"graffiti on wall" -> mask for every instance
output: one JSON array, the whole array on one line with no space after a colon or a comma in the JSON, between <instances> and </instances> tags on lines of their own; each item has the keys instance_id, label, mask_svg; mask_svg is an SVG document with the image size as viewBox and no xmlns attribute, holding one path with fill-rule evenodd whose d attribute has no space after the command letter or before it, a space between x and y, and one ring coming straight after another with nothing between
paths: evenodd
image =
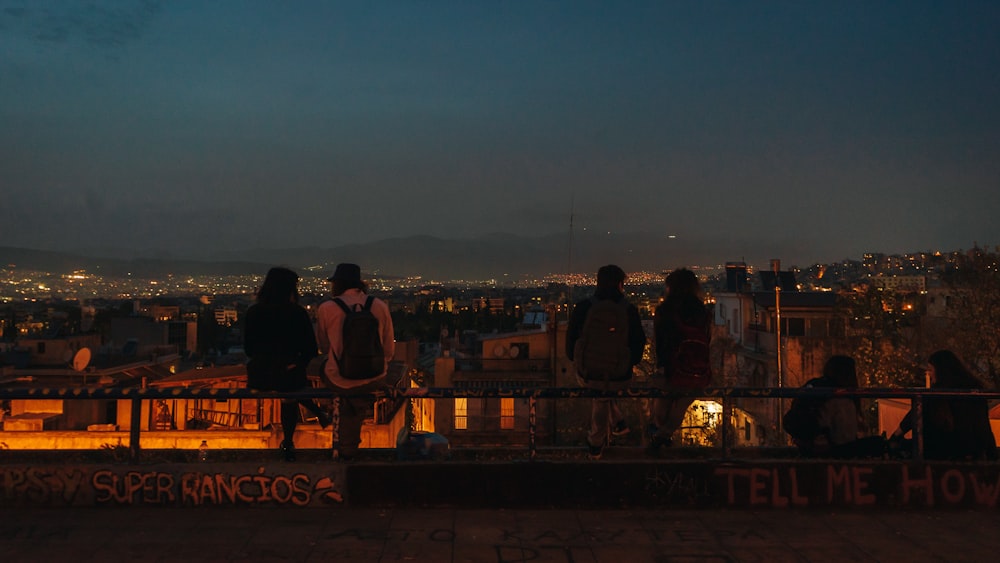
<instances>
[{"instance_id":1,"label":"graffiti on wall","mask_svg":"<svg viewBox=\"0 0 1000 563\"><path fill-rule=\"evenodd\" d=\"M659 464L647 466L632 478L621 481L639 498L656 505L700 505L793 508L825 506L889 506L997 508L1000 501L1000 465L985 464L803 463L714 464L709 462L677 468ZM246 465L241 469L200 465L148 467L124 466L0 466L0 504L29 504L55 506L88 505L146 505L195 507L224 505L308 507L345 504L346 482L343 473L319 474Z\"/></svg>"},{"instance_id":2,"label":"graffiti on wall","mask_svg":"<svg viewBox=\"0 0 1000 563\"><path fill-rule=\"evenodd\" d=\"M0 469L0 490L5 500L48 505L98 504L135 505L139 504L195 506L210 505L273 505L306 506L313 504L342 504L343 496L336 480L328 476L316 477L305 473L281 474L268 473L262 466L254 473L236 473L203 471L178 473L173 471L149 470L94 469L8 468Z\"/></svg>"},{"instance_id":3,"label":"graffiti on wall","mask_svg":"<svg viewBox=\"0 0 1000 563\"><path fill-rule=\"evenodd\" d=\"M691 504L695 503L697 499L709 496L708 482L695 475L690 475L684 472L670 471L655 465L645 476L644 488L648 497L663 501Z\"/></svg>"},{"instance_id":4,"label":"graffiti on wall","mask_svg":"<svg viewBox=\"0 0 1000 563\"><path fill-rule=\"evenodd\" d=\"M844 505L861 507L882 504L910 506L973 506L987 508L996 508L1000 493L1000 475L995 470L985 471L983 467L949 467L894 465L890 466L826 464L796 466L791 465L759 467L715 467L714 476L721 480L722 493L725 503L731 506L754 506L779 508L833 505Z\"/></svg>"},{"instance_id":5,"label":"graffiti on wall","mask_svg":"<svg viewBox=\"0 0 1000 563\"><path fill-rule=\"evenodd\" d=\"M0 491L2 491L2 498L6 500L23 499L29 502L39 504L73 504L82 489L87 483L87 473L79 468L15 468L0 468Z\"/></svg>"}]
</instances>

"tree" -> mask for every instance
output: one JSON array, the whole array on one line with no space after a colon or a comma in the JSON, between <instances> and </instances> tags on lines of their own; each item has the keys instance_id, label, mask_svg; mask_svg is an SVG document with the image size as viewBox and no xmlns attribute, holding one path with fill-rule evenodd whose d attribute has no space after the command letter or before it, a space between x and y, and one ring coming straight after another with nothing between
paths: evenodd
<instances>
[{"instance_id":1,"label":"tree","mask_svg":"<svg viewBox=\"0 0 1000 563\"><path fill-rule=\"evenodd\" d=\"M1000 386L1000 298L1000 255L975 248L966 254L957 254L951 264L941 277L946 293L942 296L944 306L936 317L927 318L934 348L948 348L963 358L970 368L982 375L993 386Z\"/></svg>"},{"instance_id":2,"label":"tree","mask_svg":"<svg viewBox=\"0 0 1000 563\"><path fill-rule=\"evenodd\" d=\"M848 353L856 360L860 386L865 387L884 387L911 386L917 383L920 361L919 339L920 335L915 317L906 310L903 294L869 285L841 295L837 310L845 318L848 327L847 336Z\"/></svg>"}]
</instances>

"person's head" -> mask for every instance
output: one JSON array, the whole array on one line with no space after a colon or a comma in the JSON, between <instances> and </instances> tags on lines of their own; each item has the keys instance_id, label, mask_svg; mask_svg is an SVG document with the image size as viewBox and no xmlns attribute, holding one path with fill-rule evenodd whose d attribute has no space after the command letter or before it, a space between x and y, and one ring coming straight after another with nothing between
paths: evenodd
<instances>
[{"instance_id":1,"label":"person's head","mask_svg":"<svg viewBox=\"0 0 1000 563\"><path fill-rule=\"evenodd\" d=\"M823 377L836 387L849 388L856 388L858 385L856 370L856 363L854 359L848 356L842 355L834 355L829 358L825 364L823 370Z\"/></svg>"},{"instance_id":2,"label":"person's head","mask_svg":"<svg viewBox=\"0 0 1000 563\"><path fill-rule=\"evenodd\" d=\"M596 289L598 293L611 292L622 292L624 284L626 279L626 275L623 269L616 265L606 265L598 269L597 276L597 280Z\"/></svg>"},{"instance_id":3,"label":"person's head","mask_svg":"<svg viewBox=\"0 0 1000 563\"><path fill-rule=\"evenodd\" d=\"M945 388L980 388L981 384L976 377L971 374L956 354L949 350L938 350L930 355L928 362L928 374L932 387Z\"/></svg>"},{"instance_id":4,"label":"person's head","mask_svg":"<svg viewBox=\"0 0 1000 563\"><path fill-rule=\"evenodd\" d=\"M665 279L665 285L667 297L671 299L677 299L687 296L700 297L701 287L696 275L691 271L685 268L680 268L671 272Z\"/></svg>"},{"instance_id":5,"label":"person's head","mask_svg":"<svg viewBox=\"0 0 1000 563\"><path fill-rule=\"evenodd\" d=\"M263 282L257 293L257 303L268 303L297 302L298 296L297 284L299 279L298 275L293 271L287 268L281 267L274 267L269 270Z\"/></svg>"},{"instance_id":6,"label":"person's head","mask_svg":"<svg viewBox=\"0 0 1000 563\"><path fill-rule=\"evenodd\" d=\"M338 296L350 289L359 289L364 292L366 287L361 278L361 272L360 268L357 264L347 263L341 263L336 266L334 273L328 279L332 284L332 292L334 296Z\"/></svg>"}]
</instances>

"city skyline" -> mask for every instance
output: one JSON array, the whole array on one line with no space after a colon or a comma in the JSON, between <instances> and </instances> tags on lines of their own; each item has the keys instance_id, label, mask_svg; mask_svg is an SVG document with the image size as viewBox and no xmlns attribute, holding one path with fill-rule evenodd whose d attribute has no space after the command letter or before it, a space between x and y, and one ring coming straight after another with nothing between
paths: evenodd
<instances>
[{"instance_id":1,"label":"city skyline","mask_svg":"<svg viewBox=\"0 0 1000 563\"><path fill-rule=\"evenodd\" d=\"M988 2L828 3L675 5L659 2L552 2L540 4L389 2L372 6L314 2L285 6L262 2L12 2L0 4L1 89L0 94L0 231L3 246L130 257L169 256L208 259L254 249L331 248L422 235L457 241L507 232L526 237L564 237L571 231L581 246L586 232L652 237L679 256L696 256L707 244L719 249L722 260L781 258L787 264L837 261L871 251L894 253L998 244L1000 111L993 102L1000 94L1000 6ZM567 270L567 249L553 245L553 271Z\"/></svg>"},{"instance_id":2,"label":"city skyline","mask_svg":"<svg viewBox=\"0 0 1000 563\"><path fill-rule=\"evenodd\" d=\"M122 265L140 265L131 261L115 265L82 262L62 265L25 262L17 263L0 247L0 303L56 298L72 299L147 298L213 295L254 295L264 277L265 265L238 273L221 269L211 273L177 269L182 266L191 266L194 262L174 263L175 269L167 269L168 262L148 270L126 271ZM955 249L947 252L916 252L901 254L869 253L860 258L825 264L815 263L805 267L779 262L780 268L796 277L799 291L828 291L853 287L858 283L873 284L882 287L923 291L930 280L936 280L955 266L955 261L972 256L972 250ZM523 289L565 284L577 288L590 288L596 283L595 271L583 271L486 278L436 278L418 274L404 275L366 270L363 274L371 290L381 292L420 290L433 286L461 289ZM732 262L725 264L689 265L707 286L719 288L727 283L726 273L732 265L742 265L752 278L759 272L769 272L774 264ZM323 295L329 292L328 269L318 267L300 269L300 289L303 294ZM630 287L661 286L665 270L629 270L626 285ZM995 250L976 248L978 254L996 260L1000 250L998 246Z\"/></svg>"},{"instance_id":3,"label":"city skyline","mask_svg":"<svg viewBox=\"0 0 1000 563\"><path fill-rule=\"evenodd\" d=\"M675 254L660 255L654 246L641 248L609 242L581 260L566 264L562 243L555 252L547 252L542 246L551 246L546 239L520 239L508 236L495 239L492 243L476 246L474 241L446 241L425 237L414 237L415 241L400 239L328 250L311 248L231 253L225 260L203 261L182 258L150 257L139 259L106 258L0 246L0 271L12 276L8 283L33 283L33 278L23 278L23 273L32 272L57 279L85 279L94 278L145 280L171 280L175 283L194 278L243 277L260 278L275 264L296 270L303 282L316 283L325 289L327 279L338 262L359 262L366 279L419 285L445 283L509 286L532 285L541 281L592 277L599 266L609 263L620 265L629 275L645 279L651 276L661 281L664 274L679 267L690 268L704 278L724 271L728 263L742 263L752 271L773 269L775 259L782 270L791 271L837 268L882 257L906 265L908 269L921 269L922 264L975 251L990 254L1000 252L1000 246L972 245L966 248L913 250L902 253L889 253L875 250L829 262L811 261L799 264L778 257L749 259L716 252L710 255L682 256Z\"/></svg>"}]
</instances>

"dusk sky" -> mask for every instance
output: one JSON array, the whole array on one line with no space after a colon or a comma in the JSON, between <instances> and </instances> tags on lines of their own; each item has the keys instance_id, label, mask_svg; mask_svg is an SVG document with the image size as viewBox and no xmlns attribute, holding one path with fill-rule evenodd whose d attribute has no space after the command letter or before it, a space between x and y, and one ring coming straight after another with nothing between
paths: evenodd
<instances>
[{"instance_id":1,"label":"dusk sky","mask_svg":"<svg viewBox=\"0 0 1000 563\"><path fill-rule=\"evenodd\" d=\"M794 240L804 262L859 258L864 251L948 250L1000 242L1000 1L731 2L439 1L360 2L0 0L0 245L50 250L157 249L192 257L218 250L338 245L420 234L454 239L503 232L534 236L568 231L571 207L576 230L640 232L677 241L756 239L778 251Z\"/></svg>"}]
</instances>

